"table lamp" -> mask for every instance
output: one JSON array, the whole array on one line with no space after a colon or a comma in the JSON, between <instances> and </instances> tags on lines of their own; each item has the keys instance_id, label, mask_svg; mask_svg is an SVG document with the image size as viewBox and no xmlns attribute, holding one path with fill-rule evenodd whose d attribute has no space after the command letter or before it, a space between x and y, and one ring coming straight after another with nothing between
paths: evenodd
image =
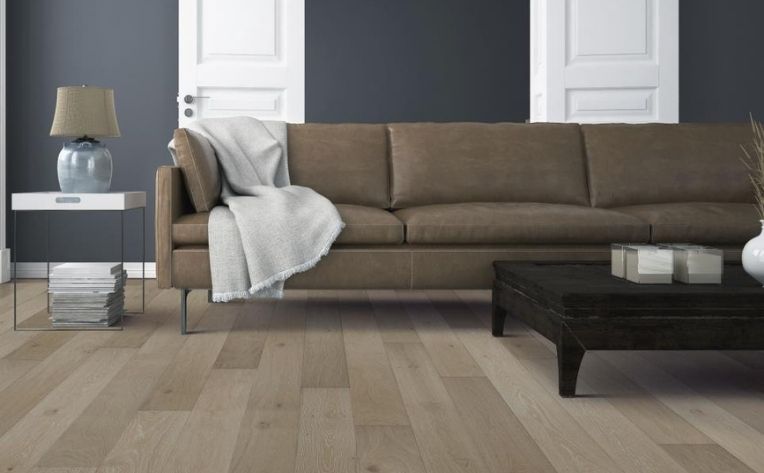
<instances>
[{"instance_id":1,"label":"table lamp","mask_svg":"<svg viewBox=\"0 0 764 473\"><path fill-rule=\"evenodd\" d=\"M105 145L95 139L102 137L119 137L120 133L115 110L113 89L84 86L61 87L57 88L57 102L50 136L75 137L75 140L64 144L58 158L58 178L61 190L65 193L102 193L109 192L112 174L112 157Z\"/></svg>"}]
</instances>

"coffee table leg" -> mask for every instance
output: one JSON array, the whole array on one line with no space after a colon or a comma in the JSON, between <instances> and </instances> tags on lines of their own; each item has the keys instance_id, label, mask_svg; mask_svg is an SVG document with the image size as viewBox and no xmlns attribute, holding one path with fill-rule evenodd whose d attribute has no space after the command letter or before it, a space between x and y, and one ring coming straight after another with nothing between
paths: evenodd
<instances>
[{"instance_id":1,"label":"coffee table leg","mask_svg":"<svg viewBox=\"0 0 764 473\"><path fill-rule=\"evenodd\" d=\"M562 397L575 397L577 380L579 369L586 350L573 335L567 326L562 325L559 339L557 345L558 371L558 379L559 395Z\"/></svg>"},{"instance_id":2,"label":"coffee table leg","mask_svg":"<svg viewBox=\"0 0 764 473\"><path fill-rule=\"evenodd\" d=\"M503 336L504 327L507 313L499 304L498 298L496 289L495 291L494 289L492 297L492 332L493 336L498 337Z\"/></svg>"}]
</instances>

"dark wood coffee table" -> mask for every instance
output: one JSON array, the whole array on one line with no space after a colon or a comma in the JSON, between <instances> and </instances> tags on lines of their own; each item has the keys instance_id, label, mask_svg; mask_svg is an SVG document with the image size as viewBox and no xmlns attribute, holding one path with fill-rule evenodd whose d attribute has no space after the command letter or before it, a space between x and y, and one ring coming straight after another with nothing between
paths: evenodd
<instances>
[{"instance_id":1,"label":"dark wood coffee table","mask_svg":"<svg viewBox=\"0 0 764 473\"><path fill-rule=\"evenodd\" d=\"M493 336L502 336L506 315L511 313L557 345L559 392L562 397L574 397L579 368L586 350L669 350L724 349L757 350L764 349L764 289L738 265L725 265L722 285L687 285L679 283L668 285L640 285L611 276L609 265L585 264L557 264L494 262L495 278L493 293Z\"/></svg>"}]
</instances>

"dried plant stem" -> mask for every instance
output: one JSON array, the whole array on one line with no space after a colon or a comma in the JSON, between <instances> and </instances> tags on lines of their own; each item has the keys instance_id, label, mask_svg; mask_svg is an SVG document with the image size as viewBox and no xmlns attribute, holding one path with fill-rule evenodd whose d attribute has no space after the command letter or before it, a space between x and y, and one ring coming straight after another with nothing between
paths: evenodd
<instances>
[{"instance_id":1,"label":"dried plant stem","mask_svg":"<svg viewBox=\"0 0 764 473\"><path fill-rule=\"evenodd\" d=\"M743 162L748 170L751 183L754 190L755 201L755 205L761 219L764 219L764 127L762 123L758 122L751 117L751 123L753 131L753 141L750 149L745 146L741 146L743 150L744 154Z\"/></svg>"}]
</instances>

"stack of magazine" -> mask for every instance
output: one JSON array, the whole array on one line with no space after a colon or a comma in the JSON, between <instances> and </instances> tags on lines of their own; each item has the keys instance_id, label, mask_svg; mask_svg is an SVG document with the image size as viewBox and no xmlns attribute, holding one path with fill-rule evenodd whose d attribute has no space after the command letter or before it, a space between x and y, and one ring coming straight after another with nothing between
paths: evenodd
<instances>
[{"instance_id":1,"label":"stack of magazine","mask_svg":"<svg viewBox=\"0 0 764 473\"><path fill-rule=\"evenodd\" d=\"M65 328L108 327L120 319L124 310L124 288L127 276L120 263L66 263L57 266L51 271L49 282L50 304L50 318L53 326Z\"/></svg>"}]
</instances>

